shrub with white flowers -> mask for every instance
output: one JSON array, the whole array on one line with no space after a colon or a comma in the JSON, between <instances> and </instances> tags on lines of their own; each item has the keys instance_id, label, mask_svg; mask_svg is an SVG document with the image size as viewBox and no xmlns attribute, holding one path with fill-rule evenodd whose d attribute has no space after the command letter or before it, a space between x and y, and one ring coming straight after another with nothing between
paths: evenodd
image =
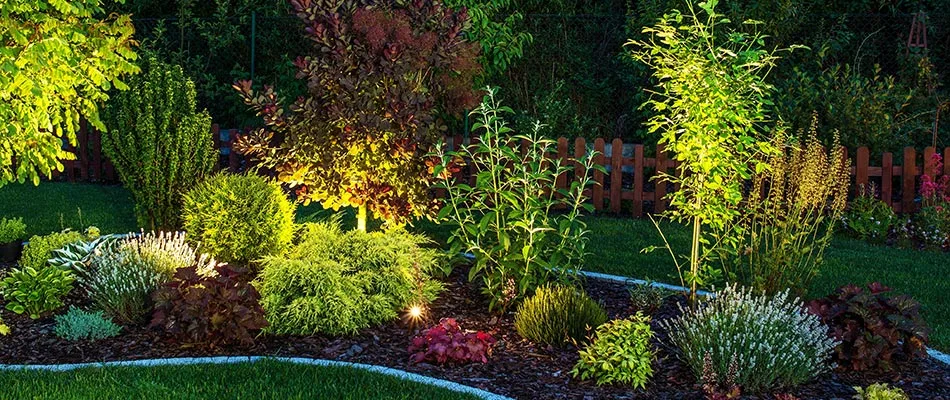
<instances>
[{"instance_id":1,"label":"shrub with white flowers","mask_svg":"<svg viewBox=\"0 0 950 400\"><path fill-rule=\"evenodd\" d=\"M194 249L187 244L183 233L150 233L135 236L131 235L111 246L101 246L96 249L89 261L90 265L89 271L80 274L79 282L96 306L122 323L133 324L140 322L151 309L151 294L163 283L169 281L177 269L193 266L198 262L200 267L216 265L215 261L205 256L199 257Z\"/></svg>"},{"instance_id":2,"label":"shrub with white flowers","mask_svg":"<svg viewBox=\"0 0 950 400\"><path fill-rule=\"evenodd\" d=\"M773 297L754 294L752 290L727 286L718 296L690 310L684 310L684 314L677 319L662 321L661 325L670 333L670 339L680 351L679 356L691 367L698 379L702 379L705 365L711 357L711 367L717 380L731 377L730 368L734 373L734 382L746 392L756 393L799 385L831 369L830 358L837 343L828 337L828 328L804 309L798 298L789 299L788 290ZM702 382L708 385L722 385L727 382Z\"/></svg>"}]
</instances>

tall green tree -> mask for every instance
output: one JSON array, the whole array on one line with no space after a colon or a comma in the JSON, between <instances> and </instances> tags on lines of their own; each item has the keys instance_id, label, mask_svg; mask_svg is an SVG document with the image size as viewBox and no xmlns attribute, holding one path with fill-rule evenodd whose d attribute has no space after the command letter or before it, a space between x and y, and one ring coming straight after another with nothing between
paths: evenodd
<instances>
[{"instance_id":1,"label":"tall green tree","mask_svg":"<svg viewBox=\"0 0 950 400\"><path fill-rule=\"evenodd\" d=\"M49 177L54 170L62 171L64 167L61 161L74 158L73 154L63 150L63 138L75 144L81 116L99 130L105 129L99 118L98 106L108 98L107 92L114 87L123 90L128 88L119 78L124 75L138 72L132 37L134 29L128 15L111 15L101 20L104 13L100 0L5 0L0 3L0 186L14 181L38 184L41 176Z\"/></svg>"},{"instance_id":2,"label":"tall green tree","mask_svg":"<svg viewBox=\"0 0 950 400\"><path fill-rule=\"evenodd\" d=\"M681 268L680 257L673 255L682 280L691 287L691 299L695 301L697 288L722 273L711 262L724 241L738 241L734 221L739 217L744 183L752 177L753 171L763 171L768 165L757 155L774 151L762 134L767 130L769 99L772 88L763 78L777 60L774 52L763 49L764 41L761 36L728 29L730 21L715 11L718 0L697 3L703 12L699 14L691 1L686 2L688 12L670 11L655 26L643 28L649 39L631 42L635 58L652 68L658 86L645 106L656 111L647 124L650 131L659 134L659 143L664 144L679 164L677 174L663 177L665 181L677 184L682 188L668 195L672 208L665 214L675 221L692 224L691 253L683 258L689 263Z\"/></svg>"},{"instance_id":3,"label":"tall green tree","mask_svg":"<svg viewBox=\"0 0 950 400\"><path fill-rule=\"evenodd\" d=\"M168 230L180 227L180 212L183 202L183 193L198 183L212 171L216 156L211 133L211 118L206 111L196 111L196 92L194 83L184 75L181 67L162 63L150 56L142 65L144 72L130 81L131 90L118 93L108 104L103 113L109 131L103 135L103 149L115 166L123 185L130 191L134 199L136 216L140 227L155 230Z\"/></svg>"}]
</instances>

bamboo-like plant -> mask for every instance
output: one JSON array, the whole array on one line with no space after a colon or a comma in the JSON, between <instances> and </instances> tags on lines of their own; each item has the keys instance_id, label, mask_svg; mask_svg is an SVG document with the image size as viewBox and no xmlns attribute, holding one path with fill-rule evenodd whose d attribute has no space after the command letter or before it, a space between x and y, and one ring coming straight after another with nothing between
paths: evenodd
<instances>
[{"instance_id":1,"label":"bamboo-like plant","mask_svg":"<svg viewBox=\"0 0 950 400\"><path fill-rule=\"evenodd\" d=\"M770 142L760 139L767 116L771 86L763 80L776 61L775 51L764 50L764 36L720 29L730 22L714 10L718 0L698 3L705 15L698 14L692 2L687 2L688 14L673 10L660 19L656 26L643 28L650 38L645 41L630 41L634 58L651 67L658 86L644 106L652 108L656 114L646 123L651 133L660 133L659 143L666 145L679 165L677 174L661 176L659 184L673 183L682 188L668 195L672 207L664 214L671 220L692 224L691 252L687 257L679 256L666 244L680 272L681 283L689 286L693 302L698 288L721 275L721 270L713 266L719 247L736 241L737 233L730 230L740 213L739 206L743 198L743 182L768 167L757 154L771 152Z\"/></svg>"}]
</instances>

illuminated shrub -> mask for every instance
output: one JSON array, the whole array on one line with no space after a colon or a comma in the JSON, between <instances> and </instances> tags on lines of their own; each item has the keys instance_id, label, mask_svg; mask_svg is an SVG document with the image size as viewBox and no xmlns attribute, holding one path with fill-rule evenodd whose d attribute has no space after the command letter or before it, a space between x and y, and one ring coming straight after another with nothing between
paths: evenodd
<instances>
[{"instance_id":1,"label":"illuminated shrub","mask_svg":"<svg viewBox=\"0 0 950 400\"><path fill-rule=\"evenodd\" d=\"M477 99L472 88L472 79L480 69L476 59L477 45L466 41L461 31L468 19L467 12L446 9L440 1L387 2L379 6L368 0L291 0L296 13L305 23L307 37L314 43L310 52L296 59L297 76L307 82L308 93L289 106L281 103L271 87L254 90L250 81L239 81L235 86L247 103L262 116L267 127L240 138L236 149L262 160L263 164L276 170L278 178L296 188L303 199L319 201L326 208L357 207L389 221L404 222L411 216L431 213L432 205L428 191L431 179L427 154L443 134L443 124L437 115L456 113L474 105Z\"/></svg>"}]
</instances>

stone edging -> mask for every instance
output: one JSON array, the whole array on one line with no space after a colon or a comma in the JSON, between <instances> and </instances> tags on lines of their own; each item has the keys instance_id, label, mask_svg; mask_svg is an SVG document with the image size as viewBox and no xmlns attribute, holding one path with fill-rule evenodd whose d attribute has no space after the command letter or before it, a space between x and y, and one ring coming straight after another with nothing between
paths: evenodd
<instances>
[{"instance_id":1,"label":"stone edging","mask_svg":"<svg viewBox=\"0 0 950 400\"><path fill-rule=\"evenodd\" d=\"M641 285L647 284L652 286L677 291L688 291L688 289L679 286L662 283L652 282L620 276L583 271L578 272L585 277L624 283L631 283ZM941 352L927 347L927 354L937 360L946 364L950 365L950 355ZM702 291L698 291L698 294L704 296L714 296L714 293Z\"/></svg>"},{"instance_id":2,"label":"stone edging","mask_svg":"<svg viewBox=\"0 0 950 400\"><path fill-rule=\"evenodd\" d=\"M0 371L20 371L24 370L61 372L84 368L107 367L125 367L129 366L142 367L165 366L177 366L203 364L226 364L253 363L265 360L323 367L346 367L358 369L437 387L456 392L473 395L486 400L512 400L510 398L454 382L430 377L392 368L374 365L329 360L294 357L240 356L152 359L128 361L118 361L95 363L63 364L53 365L6 365L0 364Z\"/></svg>"}]
</instances>

